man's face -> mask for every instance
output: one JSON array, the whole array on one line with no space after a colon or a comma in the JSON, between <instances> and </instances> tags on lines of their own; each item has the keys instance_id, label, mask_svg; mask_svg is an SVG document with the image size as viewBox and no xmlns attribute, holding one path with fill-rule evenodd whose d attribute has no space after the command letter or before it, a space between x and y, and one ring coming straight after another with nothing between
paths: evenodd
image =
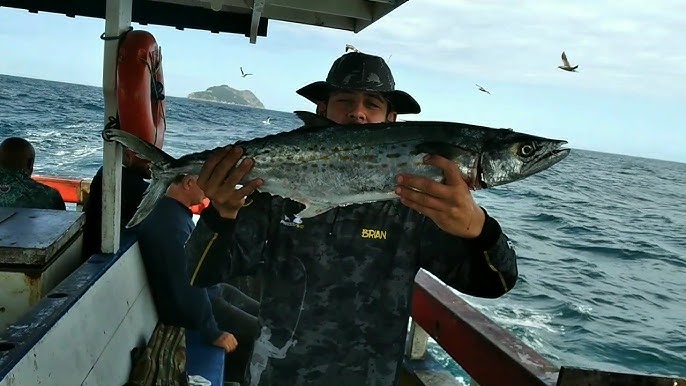
<instances>
[{"instance_id":1,"label":"man's face","mask_svg":"<svg viewBox=\"0 0 686 386\"><path fill-rule=\"evenodd\" d=\"M317 113L325 116L329 119L340 124L355 124L378 123L389 121L394 122L397 116L396 112L388 113L389 105L385 98L379 94L360 91L354 91L336 91L331 94L327 102L318 104Z\"/></svg>"}]
</instances>

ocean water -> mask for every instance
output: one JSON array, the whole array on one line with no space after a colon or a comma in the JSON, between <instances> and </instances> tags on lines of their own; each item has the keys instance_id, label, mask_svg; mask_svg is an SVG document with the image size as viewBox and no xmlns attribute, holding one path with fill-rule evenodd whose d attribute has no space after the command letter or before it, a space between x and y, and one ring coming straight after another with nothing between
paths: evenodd
<instances>
[{"instance_id":1,"label":"ocean water","mask_svg":"<svg viewBox=\"0 0 686 386\"><path fill-rule=\"evenodd\" d=\"M686 376L686 164L578 150L573 150L568 158L547 171L512 184L475 193L476 198L501 224L506 233L513 239L519 258L520 281L511 292L495 301L462 296L471 304L557 365L589 367L610 370ZM0 140L10 136L21 136L32 142L37 149L36 174L70 177L92 177L100 165L102 154L103 97L100 88L0 75ZM180 98L168 97L165 150L174 156L298 127L300 122L292 113L249 108ZM430 348L456 377L468 384L468 376L433 344ZM263 124L269 116L272 124Z\"/></svg>"}]
</instances>

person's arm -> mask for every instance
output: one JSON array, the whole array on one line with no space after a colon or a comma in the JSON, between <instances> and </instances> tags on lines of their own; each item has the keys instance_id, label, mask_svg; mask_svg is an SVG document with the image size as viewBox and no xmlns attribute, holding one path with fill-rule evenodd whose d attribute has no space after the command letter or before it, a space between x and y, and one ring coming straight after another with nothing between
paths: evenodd
<instances>
[{"instance_id":1,"label":"person's arm","mask_svg":"<svg viewBox=\"0 0 686 386\"><path fill-rule=\"evenodd\" d=\"M518 277L516 254L507 237L496 220L490 217L486 211L475 202L469 184L455 162L438 155L426 155L423 163L442 169L443 181L438 182L426 177L402 173L398 176L396 192L404 205L425 216L414 221L420 221L417 241L420 245L419 254L419 266L433 273L450 286L463 293L478 297L495 298L501 296L513 288Z\"/></svg>"},{"instance_id":2,"label":"person's arm","mask_svg":"<svg viewBox=\"0 0 686 386\"><path fill-rule=\"evenodd\" d=\"M60 193L55 189L50 188L52 189L52 204L51 209L62 210L66 210L66 205Z\"/></svg>"},{"instance_id":3,"label":"person's arm","mask_svg":"<svg viewBox=\"0 0 686 386\"><path fill-rule=\"evenodd\" d=\"M249 157L241 160L245 150L239 146L232 146L217 150L203 165L197 180L198 185L210 200L211 206L204 210L187 244L187 252L190 258L190 282L196 286L206 286L220 282L229 277L254 273L262 261L272 223L272 198L270 194L255 192L265 181L259 178L249 180L248 176L254 165L254 160ZM238 184L243 185L236 190Z\"/></svg>"},{"instance_id":4,"label":"person's arm","mask_svg":"<svg viewBox=\"0 0 686 386\"><path fill-rule=\"evenodd\" d=\"M419 234L420 252L420 266L434 274L449 286L463 293L477 297L490 298L496 298L503 295L513 288L518 278L517 259L516 254L509 239L502 231L497 221L488 215L485 210L486 218L481 234L477 238L470 239L453 236L442 231L429 218L424 218Z\"/></svg>"},{"instance_id":5,"label":"person's arm","mask_svg":"<svg viewBox=\"0 0 686 386\"><path fill-rule=\"evenodd\" d=\"M230 278L254 273L263 259L272 220L272 199L270 195L265 193L255 193L248 198L249 204L241 209L236 219L226 219L221 217L215 208L211 205L202 212L196 226L187 243L186 247L189 258L190 277L191 285L205 287L226 281Z\"/></svg>"}]
</instances>

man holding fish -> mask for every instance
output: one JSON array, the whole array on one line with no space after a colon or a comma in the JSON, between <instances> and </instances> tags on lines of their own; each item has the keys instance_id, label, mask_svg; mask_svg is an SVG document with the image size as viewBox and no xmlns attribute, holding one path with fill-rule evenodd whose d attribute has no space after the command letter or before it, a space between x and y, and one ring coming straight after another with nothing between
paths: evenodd
<instances>
[{"instance_id":1,"label":"man holding fish","mask_svg":"<svg viewBox=\"0 0 686 386\"><path fill-rule=\"evenodd\" d=\"M399 199L337 207L310 218L301 219L295 216L302 206L289 199L258 192L269 180L256 178L235 189L254 166L252 158L243 158L243 148L237 146L225 148L203 164L198 183L213 203L201 216L198 225L186 247L194 262L193 285L206 286L237 276L260 273L263 287L260 318L262 333L255 343L252 363L245 383L251 385L397 385L403 353L414 277L420 267L428 270L457 290L475 296L493 298L503 295L515 285L518 273L515 253L499 225L472 197L469 185L456 164L442 156L427 154L423 162L442 170L444 181L404 173L397 175L395 193ZM361 53L347 53L334 63L326 82L314 82L297 92L317 104L317 114L340 124L364 124L396 121L398 113L420 113L420 106L410 95L395 89L392 74L382 58Z\"/></svg>"},{"instance_id":2,"label":"man holding fish","mask_svg":"<svg viewBox=\"0 0 686 386\"><path fill-rule=\"evenodd\" d=\"M128 133L111 129L103 130L104 139L118 141L152 162L152 184L128 227L134 226L144 219L175 176L180 173L199 174L198 183L213 203L203 212L186 246L193 286L208 286L246 275L259 275L262 288L259 327L244 385L266 386L295 385L398 385L415 276L420 267L432 273L449 286L468 295L496 299L511 290L518 279L517 260L513 246L496 221L473 200L470 190L488 188L520 180L546 169L568 156L569 150L560 148L565 142L517 132L459 123L415 121L395 122L398 114L420 113L420 106L409 94L396 89L393 77L383 58L352 51L336 59L326 79L301 88L298 93L316 104L316 113L296 112L306 125L295 130L239 142L233 146L184 155L177 159Z\"/></svg>"}]
</instances>

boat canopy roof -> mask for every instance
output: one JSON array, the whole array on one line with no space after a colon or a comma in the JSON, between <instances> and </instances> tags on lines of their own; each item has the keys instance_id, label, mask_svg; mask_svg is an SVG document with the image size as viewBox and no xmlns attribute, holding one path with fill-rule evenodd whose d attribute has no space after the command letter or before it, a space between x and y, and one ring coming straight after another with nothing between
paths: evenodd
<instances>
[{"instance_id":1,"label":"boat canopy roof","mask_svg":"<svg viewBox=\"0 0 686 386\"><path fill-rule=\"evenodd\" d=\"M255 43L257 36L267 36L268 20L275 20L357 32L362 30L409 0L130 0L132 4L132 22L144 25L160 25L174 27L182 30L186 28L209 31L215 33L231 33L242 34L250 38L251 43ZM45 12L63 14L70 17L81 16L105 19L107 0L0 0L0 6L23 9L33 12ZM108 0L116 2L120 0Z\"/></svg>"}]
</instances>

